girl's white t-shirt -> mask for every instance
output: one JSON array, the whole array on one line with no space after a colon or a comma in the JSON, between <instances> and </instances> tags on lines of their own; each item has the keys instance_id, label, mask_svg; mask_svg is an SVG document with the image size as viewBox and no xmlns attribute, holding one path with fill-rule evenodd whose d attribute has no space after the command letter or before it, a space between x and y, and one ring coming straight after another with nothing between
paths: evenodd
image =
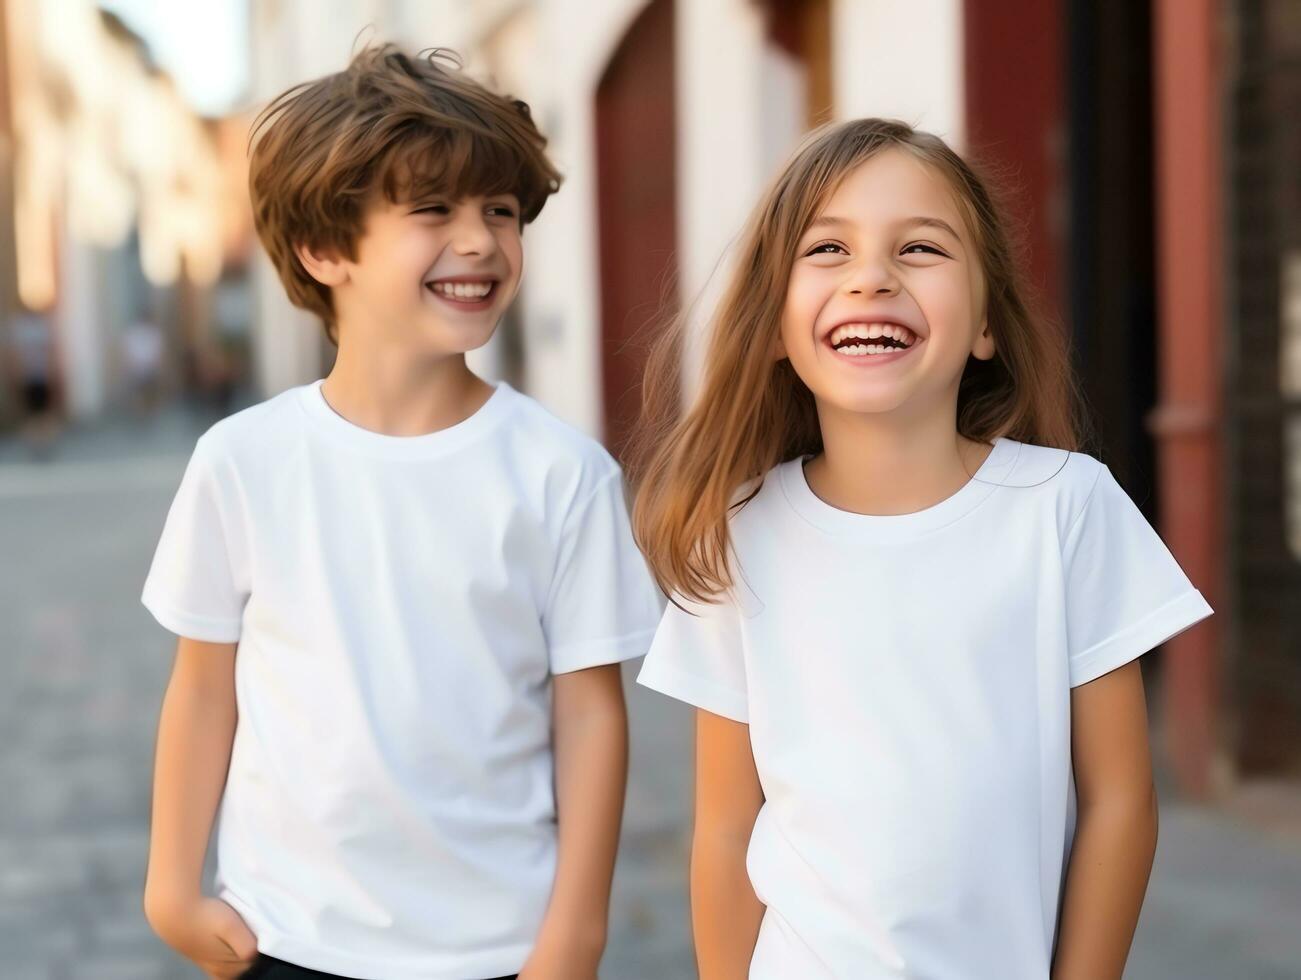
<instances>
[{"instance_id":1,"label":"girl's white t-shirt","mask_svg":"<svg viewBox=\"0 0 1301 980\"><path fill-rule=\"evenodd\" d=\"M550 895L557 857L551 742L551 676L643 655L660 616L661 600L629 531L620 469L604 449L503 383L470 419L440 432L409 438L384 436L354 426L330 410L317 384L294 389L217 424L199 441L171 509L144 589L143 602L164 627L187 638L238 644L235 666L239 718L217 835L218 893L246 919L264 953L331 974L388 980L459 980L516 973L532 947Z\"/></svg>"},{"instance_id":2,"label":"girl's white t-shirt","mask_svg":"<svg viewBox=\"0 0 1301 980\"><path fill-rule=\"evenodd\" d=\"M1212 612L1105 465L1084 455L999 439L971 482L936 506L904 516L865 516L834 509L809 490L801 459L778 465L731 522L737 585L720 603L668 606L639 677L641 683L721 716L746 723L765 799L753 830L747 861L751 881L766 909L749 973L756 980L896 980L1036 980L1049 977L1063 878L1073 835L1075 808L1070 746L1070 691L1136 658Z\"/></svg>"}]
</instances>

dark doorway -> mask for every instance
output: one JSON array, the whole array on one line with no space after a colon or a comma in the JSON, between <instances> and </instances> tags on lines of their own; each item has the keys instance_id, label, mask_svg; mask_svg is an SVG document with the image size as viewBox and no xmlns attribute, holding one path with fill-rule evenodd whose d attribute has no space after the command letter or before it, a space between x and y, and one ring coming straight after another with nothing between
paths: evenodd
<instances>
[{"instance_id":1,"label":"dark doorway","mask_svg":"<svg viewBox=\"0 0 1301 980\"><path fill-rule=\"evenodd\" d=\"M1226 458L1228 474L1229 587L1231 606L1229 675L1235 708L1236 760L1242 775L1301 776L1301 324L1301 105L1301 7L1291 0L1236 0L1230 7L1233 27L1228 69L1227 222L1227 281L1229 324L1226 339Z\"/></svg>"},{"instance_id":2,"label":"dark doorway","mask_svg":"<svg viewBox=\"0 0 1301 980\"><path fill-rule=\"evenodd\" d=\"M1152 523L1156 523L1154 442L1145 422L1157 399L1155 252L1153 194L1152 42L1149 5L1122 0L1071 0L1068 7L1068 108L1067 167L1069 195L1065 306L1090 417L1096 429L1095 448Z\"/></svg>"}]
</instances>

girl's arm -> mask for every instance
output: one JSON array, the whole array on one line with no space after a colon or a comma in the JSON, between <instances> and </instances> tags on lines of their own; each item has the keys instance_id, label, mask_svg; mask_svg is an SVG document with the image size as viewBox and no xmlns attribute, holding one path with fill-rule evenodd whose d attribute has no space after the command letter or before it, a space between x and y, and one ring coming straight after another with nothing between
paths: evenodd
<instances>
[{"instance_id":1,"label":"girl's arm","mask_svg":"<svg viewBox=\"0 0 1301 980\"><path fill-rule=\"evenodd\" d=\"M251 966L256 954L256 939L233 908L214 898L203 897L201 881L204 859L216 810L225 786L237 716L234 685L235 644L206 643L183 638L179 641L173 672L164 698L158 730L150 850L144 898L145 914L158 936L213 977L237 977Z\"/></svg>"},{"instance_id":2,"label":"girl's arm","mask_svg":"<svg viewBox=\"0 0 1301 980\"><path fill-rule=\"evenodd\" d=\"M1078 821L1066 881L1063 907L1052 980L1121 980L1150 874L1157 841L1157 801L1153 783L1142 675L1136 660L1072 691L1072 752L1078 803Z\"/></svg>"},{"instance_id":3,"label":"girl's arm","mask_svg":"<svg viewBox=\"0 0 1301 980\"><path fill-rule=\"evenodd\" d=\"M534 949L520 974L521 980L594 980L606 940L609 901L626 785L628 738L620 665L616 663L556 675L553 680L555 783L558 829L557 871L549 903Z\"/></svg>"},{"instance_id":4,"label":"girl's arm","mask_svg":"<svg viewBox=\"0 0 1301 980\"><path fill-rule=\"evenodd\" d=\"M695 821L691 859L691 906L696 953L701 980L743 980L747 977L765 907L756 898L746 870L746 856L755 821L764 800L751 749L748 726L699 709L697 716L696 789Z\"/></svg>"}]
</instances>

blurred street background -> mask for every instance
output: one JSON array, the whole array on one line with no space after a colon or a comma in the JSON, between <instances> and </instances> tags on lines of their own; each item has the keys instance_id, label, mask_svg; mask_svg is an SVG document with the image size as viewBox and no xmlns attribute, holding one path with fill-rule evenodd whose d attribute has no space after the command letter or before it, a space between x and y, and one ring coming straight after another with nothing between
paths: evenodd
<instances>
[{"instance_id":1,"label":"blurred street background","mask_svg":"<svg viewBox=\"0 0 1301 980\"><path fill-rule=\"evenodd\" d=\"M342 68L359 43L454 47L475 75L530 103L567 182L525 237L528 269L519 303L473 366L487 377L506 379L621 453L636 412L648 321L663 301L704 320L746 212L800 135L823 120L892 115L935 132L1002 175L1043 307L1069 331L1099 435L1095 446L1219 614L1145 659L1163 802L1160 851L1127 977L1137 980L1274 980L1301 977L1301 169L1301 3L1296 0L456 0L0 0L0 978L128 980L197 975L152 938L140 912L154 729L173 644L137 602L170 499L196 437L217 418L328 371L331 351L312 319L289 306L253 235L244 184L247 129L258 108L288 85ZM693 976L685 898L693 730L686 709L630 686L634 757L605 978L671 980ZM691 380L699 348L688 344L682 370Z\"/></svg>"}]
</instances>

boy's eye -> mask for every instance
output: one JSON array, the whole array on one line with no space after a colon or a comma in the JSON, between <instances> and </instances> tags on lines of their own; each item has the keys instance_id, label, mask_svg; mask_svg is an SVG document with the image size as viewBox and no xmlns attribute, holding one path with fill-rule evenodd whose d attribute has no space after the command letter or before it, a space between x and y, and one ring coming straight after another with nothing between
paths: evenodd
<instances>
[{"instance_id":1,"label":"boy's eye","mask_svg":"<svg viewBox=\"0 0 1301 980\"><path fill-rule=\"evenodd\" d=\"M416 214L429 213L444 215L450 213L450 208L445 204L428 204L415 209L412 213Z\"/></svg>"},{"instance_id":2,"label":"boy's eye","mask_svg":"<svg viewBox=\"0 0 1301 980\"><path fill-rule=\"evenodd\" d=\"M507 205L494 205L488 209L489 214L496 216L511 218L515 218L515 210L511 207Z\"/></svg>"}]
</instances>

